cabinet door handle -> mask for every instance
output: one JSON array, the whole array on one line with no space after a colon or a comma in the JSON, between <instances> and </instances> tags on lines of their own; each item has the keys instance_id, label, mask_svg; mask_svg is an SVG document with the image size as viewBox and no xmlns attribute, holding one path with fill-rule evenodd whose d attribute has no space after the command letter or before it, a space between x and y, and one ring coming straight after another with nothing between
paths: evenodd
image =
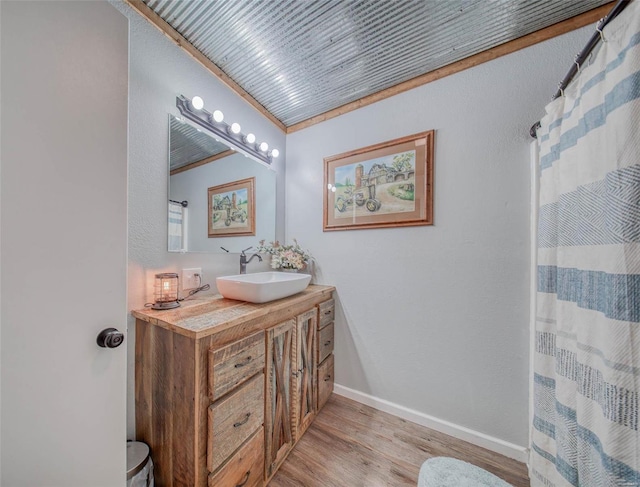
<instances>
[{"instance_id":1,"label":"cabinet door handle","mask_svg":"<svg viewBox=\"0 0 640 487\"><path fill-rule=\"evenodd\" d=\"M242 421L234 423L233 427L236 428L241 426L247 423L251 415L251 413L247 413L245 417Z\"/></svg>"},{"instance_id":2,"label":"cabinet door handle","mask_svg":"<svg viewBox=\"0 0 640 487\"><path fill-rule=\"evenodd\" d=\"M324 381L329 381L331 378L331 376L329 375L325 377Z\"/></svg>"},{"instance_id":3,"label":"cabinet door handle","mask_svg":"<svg viewBox=\"0 0 640 487\"><path fill-rule=\"evenodd\" d=\"M324 345L325 346L327 346L331 344L331 340L329 340L325 342Z\"/></svg>"},{"instance_id":4,"label":"cabinet door handle","mask_svg":"<svg viewBox=\"0 0 640 487\"><path fill-rule=\"evenodd\" d=\"M250 477L251 470L250 470L248 471L247 471L241 483L236 485L236 487L243 487L248 481Z\"/></svg>"},{"instance_id":5,"label":"cabinet door handle","mask_svg":"<svg viewBox=\"0 0 640 487\"><path fill-rule=\"evenodd\" d=\"M325 311L324 314L327 315L331 314L332 310L327 310L329 311Z\"/></svg>"},{"instance_id":6,"label":"cabinet door handle","mask_svg":"<svg viewBox=\"0 0 640 487\"><path fill-rule=\"evenodd\" d=\"M243 362L235 364L234 367L236 368L240 368L244 366L249 364L251 362L252 358L251 356L248 356Z\"/></svg>"}]
</instances>

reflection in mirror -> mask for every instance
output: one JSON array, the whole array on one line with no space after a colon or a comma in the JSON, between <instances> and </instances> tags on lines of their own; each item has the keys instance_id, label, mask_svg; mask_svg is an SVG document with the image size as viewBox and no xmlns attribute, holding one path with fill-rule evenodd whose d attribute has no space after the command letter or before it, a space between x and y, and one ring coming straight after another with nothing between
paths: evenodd
<instances>
[{"instance_id":1,"label":"reflection in mirror","mask_svg":"<svg viewBox=\"0 0 640 487\"><path fill-rule=\"evenodd\" d=\"M256 247L260 240L275 241L276 201L276 174L271 168L235 151L225 143L219 142L210 135L173 115L169 115L169 187L168 250L175 252L224 252L223 248L231 252L238 252L251 246ZM251 222L236 216L245 213L248 202L242 190L235 194L230 190L228 195L216 192L216 201L208 202L210 188L227 186L234 189L234 183L255 177L253 207L255 211L255 234L248 236L234 236L242 225L249 226ZM209 217L211 213L212 224L221 229L215 237L209 237ZM231 205L223 206L218 202L227 195ZM228 236L220 236L224 231L226 221L230 231Z\"/></svg>"}]
</instances>

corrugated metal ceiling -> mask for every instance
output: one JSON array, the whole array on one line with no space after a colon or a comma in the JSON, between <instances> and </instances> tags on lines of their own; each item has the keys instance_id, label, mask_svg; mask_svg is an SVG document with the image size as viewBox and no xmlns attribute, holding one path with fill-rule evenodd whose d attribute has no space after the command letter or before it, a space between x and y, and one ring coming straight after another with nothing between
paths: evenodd
<instances>
[{"instance_id":1,"label":"corrugated metal ceiling","mask_svg":"<svg viewBox=\"0 0 640 487\"><path fill-rule=\"evenodd\" d=\"M178 120L175 116L170 116L170 133L169 137L170 145L170 170L174 170L192 163L197 162L212 156L229 150L229 147L223 143L217 141L212 137L189 124Z\"/></svg>"},{"instance_id":2,"label":"corrugated metal ceiling","mask_svg":"<svg viewBox=\"0 0 640 487\"><path fill-rule=\"evenodd\" d=\"M343 105L608 3L607 0L247 0L143 0L150 7L285 125L290 126Z\"/></svg>"}]
</instances>

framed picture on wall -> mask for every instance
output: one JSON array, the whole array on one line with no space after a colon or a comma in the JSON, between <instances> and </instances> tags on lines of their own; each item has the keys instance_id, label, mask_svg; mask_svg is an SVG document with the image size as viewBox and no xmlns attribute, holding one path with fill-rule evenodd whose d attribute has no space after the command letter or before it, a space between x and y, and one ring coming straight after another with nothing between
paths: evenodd
<instances>
[{"instance_id":1,"label":"framed picture on wall","mask_svg":"<svg viewBox=\"0 0 640 487\"><path fill-rule=\"evenodd\" d=\"M333 156L324 159L324 194L323 231L427 225L433 225L433 161L434 131L432 130Z\"/></svg>"},{"instance_id":2,"label":"framed picture on wall","mask_svg":"<svg viewBox=\"0 0 640 487\"><path fill-rule=\"evenodd\" d=\"M218 237L248 235L255 235L255 177L244 179L208 188L208 237Z\"/></svg>"}]
</instances>

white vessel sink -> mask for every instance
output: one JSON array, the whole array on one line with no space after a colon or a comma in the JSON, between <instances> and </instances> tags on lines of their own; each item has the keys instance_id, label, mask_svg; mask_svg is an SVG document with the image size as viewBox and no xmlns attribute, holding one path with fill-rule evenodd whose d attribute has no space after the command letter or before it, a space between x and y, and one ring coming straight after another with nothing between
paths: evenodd
<instances>
[{"instance_id":1,"label":"white vessel sink","mask_svg":"<svg viewBox=\"0 0 640 487\"><path fill-rule=\"evenodd\" d=\"M303 291L308 285L311 279L310 275L304 274L277 272L261 272L257 273L244 274L220 277L216 278L216 282L219 293L225 298L256 303L263 303L283 298Z\"/></svg>"}]
</instances>

